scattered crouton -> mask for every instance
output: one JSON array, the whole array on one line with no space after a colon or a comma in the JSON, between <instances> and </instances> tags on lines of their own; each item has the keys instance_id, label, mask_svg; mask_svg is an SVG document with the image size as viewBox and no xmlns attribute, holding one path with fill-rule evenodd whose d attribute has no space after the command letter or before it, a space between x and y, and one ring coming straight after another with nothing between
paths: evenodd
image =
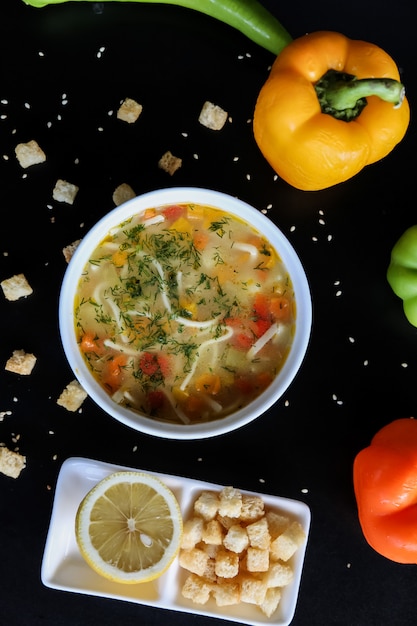
<instances>
[{"instance_id":1,"label":"scattered crouton","mask_svg":"<svg viewBox=\"0 0 417 626\"><path fill-rule=\"evenodd\" d=\"M74 412L79 409L82 404L87 396L87 394L78 381L74 380L68 384L59 397L56 403L61 406L70 411Z\"/></svg>"},{"instance_id":2,"label":"scattered crouton","mask_svg":"<svg viewBox=\"0 0 417 626\"><path fill-rule=\"evenodd\" d=\"M58 179L53 190L53 199L59 202L64 202L68 204L72 205L79 190L79 187L71 183L61 179Z\"/></svg>"},{"instance_id":3,"label":"scattered crouton","mask_svg":"<svg viewBox=\"0 0 417 626\"><path fill-rule=\"evenodd\" d=\"M66 262L69 263L74 253L78 246L81 242L81 239L79 239L64 247L62 251Z\"/></svg>"},{"instance_id":4,"label":"scattered crouton","mask_svg":"<svg viewBox=\"0 0 417 626\"><path fill-rule=\"evenodd\" d=\"M23 350L14 350L12 355L7 361L5 367L6 370L12 372L22 375L30 375L37 360L36 355L29 353L27 353Z\"/></svg>"},{"instance_id":5,"label":"scattered crouton","mask_svg":"<svg viewBox=\"0 0 417 626\"><path fill-rule=\"evenodd\" d=\"M29 167L43 162L46 160L46 156L44 152L35 140L32 140L26 143L19 143L15 148L15 153L19 163L21 167L25 169Z\"/></svg>"},{"instance_id":6,"label":"scattered crouton","mask_svg":"<svg viewBox=\"0 0 417 626\"><path fill-rule=\"evenodd\" d=\"M26 457L16 452L10 450L6 446L0 447L0 472L7 476L15 479L18 478L21 472L26 466Z\"/></svg>"},{"instance_id":7,"label":"scattered crouton","mask_svg":"<svg viewBox=\"0 0 417 626\"><path fill-rule=\"evenodd\" d=\"M125 202L135 197L136 195L132 187L126 183L122 183L114 190L112 198L115 205L119 206Z\"/></svg>"},{"instance_id":8,"label":"scattered crouton","mask_svg":"<svg viewBox=\"0 0 417 626\"><path fill-rule=\"evenodd\" d=\"M172 176L182 165L182 159L173 155L170 151L166 151L160 159L158 163L158 167L166 172Z\"/></svg>"},{"instance_id":9,"label":"scattered crouton","mask_svg":"<svg viewBox=\"0 0 417 626\"><path fill-rule=\"evenodd\" d=\"M5 296L7 300L11 301L15 301L21 298L33 294L33 289L29 284L24 274L21 273L4 280L0 283L3 290Z\"/></svg>"},{"instance_id":10,"label":"scattered crouton","mask_svg":"<svg viewBox=\"0 0 417 626\"><path fill-rule=\"evenodd\" d=\"M130 98L126 98L122 103L119 108L117 112L117 118L128 123L135 123L142 112L143 108L141 104Z\"/></svg>"},{"instance_id":11,"label":"scattered crouton","mask_svg":"<svg viewBox=\"0 0 417 626\"><path fill-rule=\"evenodd\" d=\"M221 130L224 126L227 120L228 113L219 106L212 103L207 100L203 105L198 120L202 125L212 130Z\"/></svg>"}]
</instances>

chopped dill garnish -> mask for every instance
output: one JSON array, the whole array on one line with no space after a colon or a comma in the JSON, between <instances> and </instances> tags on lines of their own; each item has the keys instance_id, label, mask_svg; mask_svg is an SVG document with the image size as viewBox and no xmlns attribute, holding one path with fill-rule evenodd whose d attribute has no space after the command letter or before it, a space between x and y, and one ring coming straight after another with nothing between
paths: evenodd
<instances>
[{"instance_id":1,"label":"chopped dill garnish","mask_svg":"<svg viewBox=\"0 0 417 626\"><path fill-rule=\"evenodd\" d=\"M211 222L210 227L209 225L209 230L216 233L218 236L222 238L225 234L226 232L224 227L228 225L230 222L230 218L226 217L224 217L220 220Z\"/></svg>"}]
</instances>

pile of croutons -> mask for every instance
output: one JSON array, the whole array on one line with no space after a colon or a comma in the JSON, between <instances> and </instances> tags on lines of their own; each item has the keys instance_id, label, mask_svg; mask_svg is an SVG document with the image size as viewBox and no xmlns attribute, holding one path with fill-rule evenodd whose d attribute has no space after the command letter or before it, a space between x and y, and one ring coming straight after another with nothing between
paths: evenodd
<instances>
[{"instance_id":1,"label":"pile of croutons","mask_svg":"<svg viewBox=\"0 0 417 626\"><path fill-rule=\"evenodd\" d=\"M203 491L194 503L191 517L185 521L179 559L179 565L190 572L182 588L182 596L204 606L212 596L218 607L234 605L243 602L257 605L267 617L271 617L280 603L283 588L292 582L294 574L290 559L307 538L300 523L279 512L267 509L262 498L256 495L242 494L237 488L225 487L219 492Z\"/></svg>"}]
</instances>

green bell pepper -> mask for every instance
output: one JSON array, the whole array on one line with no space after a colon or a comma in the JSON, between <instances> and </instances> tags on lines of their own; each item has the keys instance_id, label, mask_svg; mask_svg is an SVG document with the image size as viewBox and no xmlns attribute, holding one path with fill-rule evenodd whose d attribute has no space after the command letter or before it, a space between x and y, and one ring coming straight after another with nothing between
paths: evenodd
<instances>
[{"instance_id":1,"label":"green bell pepper","mask_svg":"<svg viewBox=\"0 0 417 626\"><path fill-rule=\"evenodd\" d=\"M417 224L406 230L394 246L391 253L391 258L387 273L387 280L393 291L397 296L403 300L403 308L407 319L413 326L417 327Z\"/></svg>"},{"instance_id":2,"label":"green bell pepper","mask_svg":"<svg viewBox=\"0 0 417 626\"><path fill-rule=\"evenodd\" d=\"M275 55L279 54L285 46L292 42L292 37L275 17L261 4L256 0L128 0L128 1L159 4L169 4L191 9L198 11L223 22L237 29L251 40ZM68 0L23 0L26 4L40 8L50 4L59 4Z\"/></svg>"}]
</instances>

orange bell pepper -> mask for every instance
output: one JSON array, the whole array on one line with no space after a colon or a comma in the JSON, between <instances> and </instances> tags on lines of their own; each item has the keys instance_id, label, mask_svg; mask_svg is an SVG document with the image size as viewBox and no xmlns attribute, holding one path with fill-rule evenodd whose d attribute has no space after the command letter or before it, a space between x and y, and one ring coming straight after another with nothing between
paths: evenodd
<instances>
[{"instance_id":1,"label":"orange bell pepper","mask_svg":"<svg viewBox=\"0 0 417 626\"><path fill-rule=\"evenodd\" d=\"M349 39L340 33L321 31L306 35L292 41L280 53L273 64L269 77L261 90L255 107L253 127L255 139L263 155L280 177L298 189L312 191L323 189L345 181L355 175L367 165L382 159L402 140L409 125L410 111L396 64L390 56L376 45L362 41Z\"/></svg>"},{"instance_id":2,"label":"orange bell pepper","mask_svg":"<svg viewBox=\"0 0 417 626\"><path fill-rule=\"evenodd\" d=\"M417 419L402 418L394 421L381 429L373 438L370 445L358 453L354 461L353 472L354 489L358 508L359 520L365 538L371 547L386 558L399 563L417 564Z\"/></svg>"}]
</instances>

